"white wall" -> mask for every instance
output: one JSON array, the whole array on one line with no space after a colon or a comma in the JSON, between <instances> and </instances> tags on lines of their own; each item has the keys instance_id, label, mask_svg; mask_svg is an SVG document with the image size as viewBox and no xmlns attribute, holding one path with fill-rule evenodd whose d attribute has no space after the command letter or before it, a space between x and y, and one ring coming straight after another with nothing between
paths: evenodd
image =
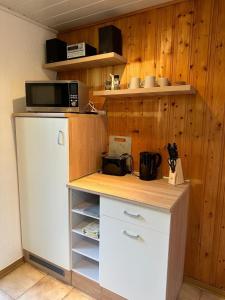
<instances>
[{"instance_id":1,"label":"white wall","mask_svg":"<svg viewBox=\"0 0 225 300\"><path fill-rule=\"evenodd\" d=\"M55 78L55 73L44 71L41 66L45 58L44 50L45 40L51 38L55 37L55 34L36 25L0 10L0 270L22 257L19 215L18 186L13 127L11 117L14 107L18 107L18 103L23 103L25 94L24 85L24 80L52 79Z\"/></svg>"}]
</instances>

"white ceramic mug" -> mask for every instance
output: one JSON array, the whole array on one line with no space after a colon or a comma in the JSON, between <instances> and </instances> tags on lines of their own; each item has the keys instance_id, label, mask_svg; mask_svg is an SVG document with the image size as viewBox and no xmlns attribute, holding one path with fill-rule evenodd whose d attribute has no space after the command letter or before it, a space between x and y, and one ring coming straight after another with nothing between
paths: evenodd
<instances>
[{"instance_id":1,"label":"white ceramic mug","mask_svg":"<svg viewBox=\"0 0 225 300\"><path fill-rule=\"evenodd\" d=\"M142 86L145 88L150 88L155 86L155 76L149 75L151 76L146 76L143 82L142 81Z\"/></svg>"},{"instance_id":2,"label":"white ceramic mug","mask_svg":"<svg viewBox=\"0 0 225 300\"><path fill-rule=\"evenodd\" d=\"M169 84L168 78L164 77L160 77L160 79L159 77L157 81L159 85L159 86L163 87L164 86L168 86Z\"/></svg>"},{"instance_id":3,"label":"white ceramic mug","mask_svg":"<svg viewBox=\"0 0 225 300\"><path fill-rule=\"evenodd\" d=\"M132 77L129 84L128 83L128 88L131 89L135 89L140 88L141 81L139 77Z\"/></svg>"}]
</instances>

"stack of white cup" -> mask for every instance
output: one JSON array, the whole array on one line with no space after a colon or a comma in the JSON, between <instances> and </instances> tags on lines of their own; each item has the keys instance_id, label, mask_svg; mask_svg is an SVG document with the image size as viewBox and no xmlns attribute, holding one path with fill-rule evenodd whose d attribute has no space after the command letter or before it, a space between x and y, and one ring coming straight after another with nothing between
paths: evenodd
<instances>
[{"instance_id":1,"label":"stack of white cup","mask_svg":"<svg viewBox=\"0 0 225 300\"><path fill-rule=\"evenodd\" d=\"M132 77L129 84L128 83L128 88L131 89L137 89L141 87L146 88L151 88L156 86L156 77L151 75L148 76L147 75L143 81L141 81L140 77ZM159 77L157 81L158 85L162 87L164 86L168 86L169 84L168 78L164 77Z\"/></svg>"}]
</instances>

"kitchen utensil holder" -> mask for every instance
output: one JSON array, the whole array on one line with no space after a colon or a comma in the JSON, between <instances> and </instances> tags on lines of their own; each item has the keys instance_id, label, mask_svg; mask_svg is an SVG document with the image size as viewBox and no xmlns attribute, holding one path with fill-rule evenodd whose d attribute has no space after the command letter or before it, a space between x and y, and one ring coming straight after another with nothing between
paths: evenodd
<instances>
[{"instance_id":1,"label":"kitchen utensil holder","mask_svg":"<svg viewBox=\"0 0 225 300\"><path fill-rule=\"evenodd\" d=\"M171 169L170 167L169 174L169 178L168 183L173 185L177 185L185 183L184 182L183 172L182 168L181 159L179 158L177 158L176 162L176 166L174 174Z\"/></svg>"}]
</instances>

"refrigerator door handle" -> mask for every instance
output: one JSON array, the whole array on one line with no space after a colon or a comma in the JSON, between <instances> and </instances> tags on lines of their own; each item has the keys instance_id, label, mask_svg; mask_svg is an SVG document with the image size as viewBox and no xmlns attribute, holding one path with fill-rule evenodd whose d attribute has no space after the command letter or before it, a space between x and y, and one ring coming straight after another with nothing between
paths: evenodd
<instances>
[{"instance_id":1,"label":"refrigerator door handle","mask_svg":"<svg viewBox=\"0 0 225 300\"><path fill-rule=\"evenodd\" d=\"M59 130L58 135L58 145L64 145L64 132L61 130Z\"/></svg>"}]
</instances>

